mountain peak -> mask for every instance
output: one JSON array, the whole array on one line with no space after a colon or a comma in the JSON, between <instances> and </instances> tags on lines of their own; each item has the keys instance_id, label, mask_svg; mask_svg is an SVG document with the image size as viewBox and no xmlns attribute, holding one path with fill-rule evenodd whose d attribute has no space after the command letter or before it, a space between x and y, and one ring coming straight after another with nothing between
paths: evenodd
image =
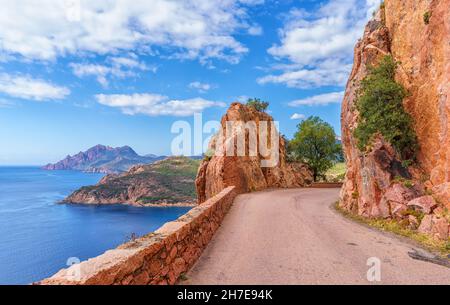
<instances>
[{"instance_id":1,"label":"mountain peak","mask_svg":"<svg viewBox=\"0 0 450 305\"><path fill-rule=\"evenodd\" d=\"M43 167L45 170L76 170L93 172L114 173L124 172L134 165L144 164L148 164L161 159L161 157L155 156L140 156L129 146L124 146L115 148L99 144L90 148L86 152L81 152L73 156L68 155L66 158L54 164L49 164Z\"/></svg>"}]
</instances>

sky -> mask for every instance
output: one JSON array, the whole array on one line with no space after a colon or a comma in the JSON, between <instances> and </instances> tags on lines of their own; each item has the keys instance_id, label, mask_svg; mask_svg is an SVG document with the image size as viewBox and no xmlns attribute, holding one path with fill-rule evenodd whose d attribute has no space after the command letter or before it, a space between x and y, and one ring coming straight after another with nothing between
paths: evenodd
<instances>
[{"instance_id":1,"label":"sky","mask_svg":"<svg viewBox=\"0 0 450 305\"><path fill-rule=\"evenodd\" d=\"M38 165L54 162L98 144L116 147L129 145L140 154L171 155L171 143L177 135L170 132L173 123L180 120L192 123L194 114L201 113L204 121L219 120L231 103L257 97L270 102L269 112L280 125L280 132L292 138L300 121L315 114L335 128L336 133L340 135L340 110L345 85L352 67L354 45L362 35L365 24L379 4L379 0L128 0L20 0L16 1L0 0L0 165Z\"/></svg>"}]
</instances>

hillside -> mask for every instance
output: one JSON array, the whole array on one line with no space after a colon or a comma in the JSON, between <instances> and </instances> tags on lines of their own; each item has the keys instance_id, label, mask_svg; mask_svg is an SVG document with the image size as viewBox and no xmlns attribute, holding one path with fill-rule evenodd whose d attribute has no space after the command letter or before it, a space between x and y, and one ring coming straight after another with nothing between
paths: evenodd
<instances>
[{"instance_id":1,"label":"hillside","mask_svg":"<svg viewBox=\"0 0 450 305\"><path fill-rule=\"evenodd\" d=\"M81 152L73 156L68 156L64 159L54 164L48 164L42 168L46 170L74 170L88 172L96 172L109 174L125 172L133 166L140 164L148 164L164 158L159 156L152 155L142 156L138 155L133 149L127 146L117 148L101 145L97 145L84 152Z\"/></svg>"},{"instance_id":2,"label":"hillside","mask_svg":"<svg viewBox=\"0 0 450 305\"><path fill-rule=\"evenodd\" d=\"M64 200L64 203L91 204L117 204L148 205L183 205L196 203L195 180L200 161L184 157L173 157L148 165L140 165L132 167L129 171L119 175L109 175L103 178L97 185L84 187L76 191Z\"/></svg>"}]
</instances>

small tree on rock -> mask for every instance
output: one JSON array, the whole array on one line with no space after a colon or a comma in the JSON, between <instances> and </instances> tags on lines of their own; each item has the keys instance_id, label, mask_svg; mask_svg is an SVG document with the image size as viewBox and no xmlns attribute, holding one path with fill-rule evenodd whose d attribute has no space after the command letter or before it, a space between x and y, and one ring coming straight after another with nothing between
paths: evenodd
<instances>
[{"instance_id":1,"label":"small tree on rock","mask_svg":"<svg viewBox=\"0 0 450 305\"><path fill-rule=\"evenodd\" d=\"M258 111L261 112L265 112L267 109L269 105L269 103L261 100L262 99L257 98L248 99L246 106L253 108Z\"/></svg>"}]
</instances>

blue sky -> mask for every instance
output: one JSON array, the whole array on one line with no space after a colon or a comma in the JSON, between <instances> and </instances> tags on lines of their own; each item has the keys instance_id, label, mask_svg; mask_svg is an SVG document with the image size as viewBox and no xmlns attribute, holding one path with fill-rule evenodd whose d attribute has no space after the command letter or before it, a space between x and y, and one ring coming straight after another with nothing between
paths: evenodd
<instances>
[{"instance_id":1,"label":"blue sky","mask_svg":"<svg viewBox=\"0 0 450 305\"><path fill-rule=\"evenodd\" d=\"M345 84L352 65L354 44L362 34L365 24L380 0L278 0L182 0L124 1L47 0L41 1L23 0L4 3L0 12L0 159L0 165L43 164L53 162L97 144L116 146L129 145L141 154L170 154L171 142L175 136L170 132L172 124L179 120L192 121L194 112L201 112L205 120L219 120L231 102L257 96L270 102L270 112L280 124L281 132L291 137L302 118L317 115L334 126L340 135L340 104Z\"/></svg>"}]
</instances>

